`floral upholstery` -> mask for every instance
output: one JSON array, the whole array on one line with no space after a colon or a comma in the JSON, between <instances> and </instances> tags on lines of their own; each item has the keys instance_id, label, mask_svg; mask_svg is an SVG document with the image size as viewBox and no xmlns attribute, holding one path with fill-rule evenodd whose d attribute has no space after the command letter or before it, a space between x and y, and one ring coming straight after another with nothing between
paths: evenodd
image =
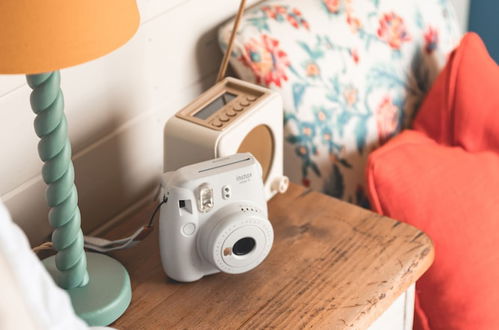
<instances>
[{"instance_id":1,"label":"floral upholstery","mask_svg":"<svg viewBox=\"0 0 499 330\"><path fill-rule=\"evenodd\" d=\"M409 125L426 92L460 37L453 9L448 0L268 0L247 10L242 20L231 59L231 66L242 79L257 83L279 92L284 100L285 150L285 172L292 180L350 202L368 206L364 191L364 174L367 157L370 152ZM219 43L225 50L233 22L229 22L219 30Z\"/></svg>"}]
</instances>

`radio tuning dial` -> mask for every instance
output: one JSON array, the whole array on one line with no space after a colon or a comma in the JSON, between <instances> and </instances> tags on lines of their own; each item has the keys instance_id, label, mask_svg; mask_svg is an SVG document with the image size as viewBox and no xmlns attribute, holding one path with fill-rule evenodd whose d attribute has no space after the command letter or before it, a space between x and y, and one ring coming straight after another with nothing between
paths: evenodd
<instances>
[{"instance_id":1,"label":"radio tuning dial","mask_svg":"<svg viewBox=\"0 0 499 330\"><path fill-rule=\"evenodd\" d=\"M226 115L230 117L232 117L236 116L236 112L232 110L230 110L226 112Z\"/></svg>"},{"instance_id":2,"label":"radio tuning dial","mask_svg":"<svg viewBox=\"0 0 499 330\"><path fill-rule=\"evenodd\" d=\"M247 106L251 103L250 102L246 100L242 100L240 103L243 107Z\"/></svg>"},{"instance_id":3,"label":"radio tuning dial","mask_svg":"<svg viewBox=\"0 0 499 330\"><path fill-rule=\"evenodd\" d=\"M212 125L218 128L219 128L223 126L222 122L219 121L221 120L216 119L216 120L212 122Z\"/></svg>"},{"instance_id":4,"label":"radio tuning dial","mask_svg":"<svg viewBox=\"0 0 499 330\"><path fill-rule=\"evenodd\" d=\"M255 96L250 95L246 97L247 100L251 102L256 100L258 98Z\"/></svg>"},{"instance_id":5,"label":"radio tuning dial","mask_svg":"<svg viewBox=\"0 0 499 330\"><path fill-rule=\"evenodd\" d=\"M228 122L229 120L229 118L225 115L221 115L219 118L220 121L223 122Z\"/></svg>"},{"instance_id":6,"label":"radio tuning dial","mask_svg":"<svg viewBox=\"0 0 499 330\"><path fill-rule=\"evenodd\" d=\"M239 112L243 110L244 108L242 105L238 104L234 106L233 109L234 110L237 112Z\"/></svg>"}]
</instances>

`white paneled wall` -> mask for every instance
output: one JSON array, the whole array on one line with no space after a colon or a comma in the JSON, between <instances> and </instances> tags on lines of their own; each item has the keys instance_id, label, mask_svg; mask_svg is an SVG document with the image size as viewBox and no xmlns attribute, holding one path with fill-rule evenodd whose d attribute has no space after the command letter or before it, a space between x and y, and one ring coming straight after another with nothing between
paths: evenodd
<instances>
[{"instance_id":1,"label":"white paneled wall","mask_svg":"<svg viewBox=\"0 0 499 330\"><path fill-rule=\"evenodd\" d=\"M61 71L62 83L73 153L83 226L86 232L106 224L137 205L153 191L162 168L162 129L166 119L208 87L214 81L221 55L216 40L216 27L235 14L239 1L224 0L138 0L142 21L139 31L129 43L109 55L94 61ZM45 185L40 176L41 163L36 151L38 139L33 130L34 115L29 106L30 89L22 76L0 75L0 195L14 217L29 236L32 244L37 244L47 238L51 231L47 223L47 211L44 194Z\"/></svg>"}]
</instances>

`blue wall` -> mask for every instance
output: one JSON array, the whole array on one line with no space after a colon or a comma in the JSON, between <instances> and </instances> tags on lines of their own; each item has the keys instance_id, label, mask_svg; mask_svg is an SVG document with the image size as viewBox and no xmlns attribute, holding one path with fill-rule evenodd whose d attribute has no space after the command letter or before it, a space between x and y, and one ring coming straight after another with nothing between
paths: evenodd
<instances>
[{"instance_id":1,"label":"blue wall","mask_svg":"<svg viewBox=\"0 0 499 330\"><path fill-rule=\"evenodd\" d=\"M470 30L478 33L484 41L489 52L498 64L499 62L499 0L470 0L470 6L469 29Z\"/></svg>"}]
</instances>

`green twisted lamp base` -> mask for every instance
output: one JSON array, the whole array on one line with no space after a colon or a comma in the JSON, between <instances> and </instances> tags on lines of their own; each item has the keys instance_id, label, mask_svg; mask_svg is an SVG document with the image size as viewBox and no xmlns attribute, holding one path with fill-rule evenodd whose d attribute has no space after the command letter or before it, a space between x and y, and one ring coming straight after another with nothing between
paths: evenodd
<instances>
[{"instance_id":1,"label":"green twisted lamp base","mask_svg":"<svg viewBox=\"0 0 499 330\"><path fill-rule=\"evenodd\" d=\"M34 124L35 132L40 138L38 153L44 164L42 171L43 180L48 185L46 193L49 208L49 222L54 229L52 236L52 243L58 254L43 261L48 270L58 285L68 291L76 313L91 326L100 326L109 325L125 312L131 300L130 278L125 268L117 261L107 256L94 253L85 253L83 236L80 225L80 213L77 203L77 192L74 182L74 170L71 158L71 148L68 136L63 97L60 87L60 76L58 71L48 73L28 75L27 82L33 90L30 99L31 106L36 116Z\"/></svg>"}]
</instances>

